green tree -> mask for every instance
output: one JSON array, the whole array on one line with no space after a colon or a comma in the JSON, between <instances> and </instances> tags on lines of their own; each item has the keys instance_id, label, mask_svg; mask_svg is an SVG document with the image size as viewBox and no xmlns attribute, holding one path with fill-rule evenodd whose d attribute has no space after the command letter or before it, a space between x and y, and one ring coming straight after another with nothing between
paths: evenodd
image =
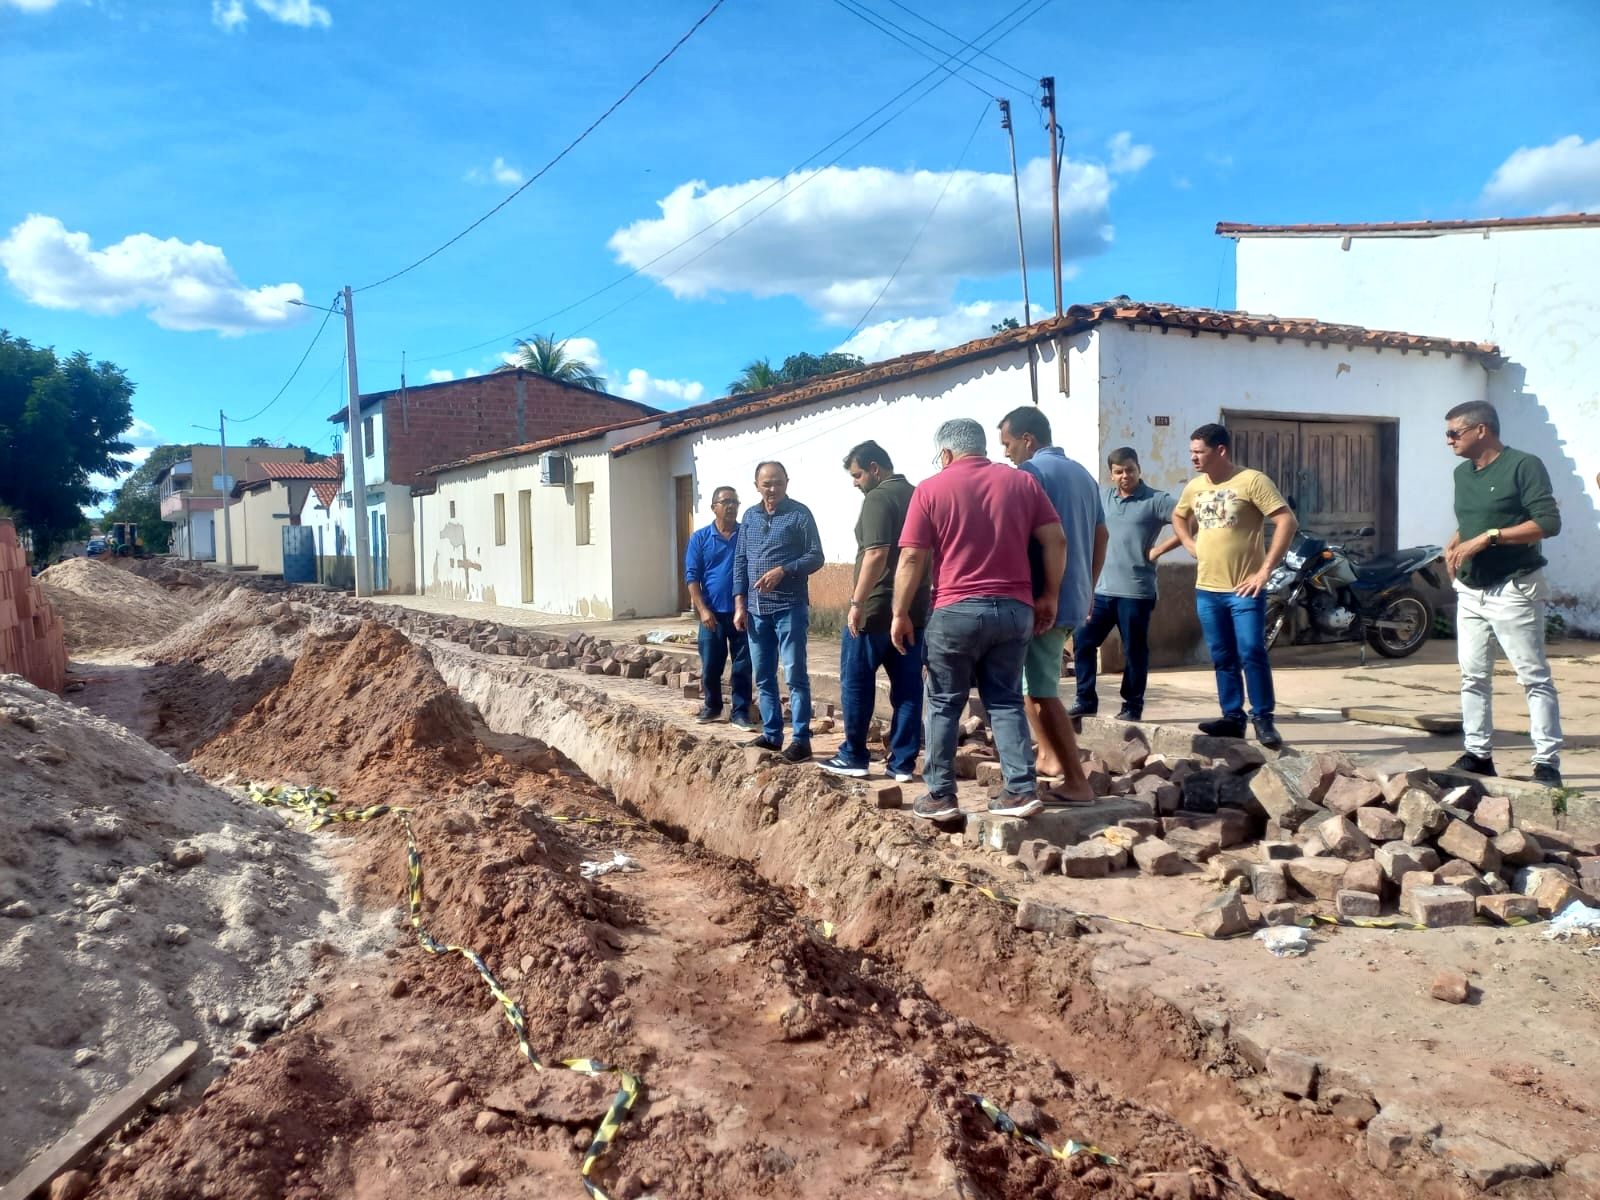
<instances>
[{"instance_id":1,"label":"green tree","mask_svg":"<svg viewBox=\"0 0 1600 1200\"><path fill-rule=\"evenodd\" d=\"M131 399L135 386L121 369L108 362L93 362L81 350L63 360L50 348L41 348L0 329L0 503L16 511L31 534L36 553L43 557L83 521L83 507L104 499L92 476L118 477L132 465L121 458L134 448L121 438L133 420Z\"/></svg>"},{"instance_id":2,"label":"green tree","mask_svg":"<svg viewBox=\"0 0 1600 1200\"><path fill-rule=\"evenodd\" d=\"M246 446L261 448L268 448L272 446L272 442L265 437L257 436L249 439Z\"/></svg>"},{"instance_id":3,"label":"green tree","mask_svg":"<svg viewBox=\"0 0 1600 1200\"><path fill-rule=\"evenodd\" d=\"M173 527L161 517L159 489L156 480L163 469L189 458L192 452L191 445L164 445L154 448L149 457L124 480L115 495L115 502L104 514L103 527L115 522L135 522L147 550L154 553L165 553L169 550Z\"/></svg>"},{"instance_id":4,"label":"green tree","mask_svg":"<svg viewBox=\"0 0 1600 1200\"><path fill-rule=\"evenodd\" d=\"M1021 328L1020 322L1013 316L1007 316L1002 321L991 326L992 333L997 334Z\"/></svg>"},{"instance_id":5,"label":"green tree","mask_svg":"<svg viewBox=\"0 0 1600 1200\"><path fill-rule=\"evenodd\" d=\"M508 365L560 382L596 391L603 391L607 382L589 363L566 351L567 340L557 340L553 335L537 336L531 339L516 339L515 360Z\"/></svg>"},{"instance_id":6,"label":"green tree","mask_svg":"<svg viewBox=\"0 0 1600 1200\"><path fill-rule=\"evenodd\" d=\"M866 364L859 356L835 351L819 355L803 352L788 356L780 367L774 368L768 358L760 358L746 365L738 378L729 385L729 395L748 394L795 383L818 376L862 368Z\"/></svg>"},{"instance_id":7,"label":"green tree","mask_svg":"<svg viewBox=\"0 0 1600 1200\"><path fill-rule=\"evenodd\" d=\"M728 385L729 395L748 394L767 390L780 385L785 382L780 370L773 367L767 358L760 358L751 362L744 367L739 377Z\"/></svg>"}]
</instances>

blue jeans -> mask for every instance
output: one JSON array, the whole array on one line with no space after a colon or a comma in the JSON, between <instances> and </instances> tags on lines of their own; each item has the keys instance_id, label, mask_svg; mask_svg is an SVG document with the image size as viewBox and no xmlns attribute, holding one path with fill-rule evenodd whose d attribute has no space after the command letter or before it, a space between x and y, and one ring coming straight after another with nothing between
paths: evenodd
<instances>
[{"instance_id":1,"label":"blue jeans","mask_svg":"<svg viewBox=\"0 0 1600 1200\"><path fill-rule=\"evenodd\" d=\"M852 637L847 629L841 635L840 682L845 737L838 756L856 767L865 767L869 760L866 741L876 699L876 672L881 666L888 676L892 717L888 740L887 766L890 772L910 774L915 770L922 734L924 634L919 630L911 650L903 654L892 645L889 633L866 633Z\"/></svg>"},{"instance_id":2,"label":"blue jeans","mask_svg":"<svg viewBox=\"0 0 1600 1200\"><path fill-rule=\"evenodd\" d=\"M925 632L926 660L926 760L924 777L930 796L954 797L956 789L953 767L963 713L974 682L986 709L1000 761L1006 793L1025 796L1036 792L1034 748L1024 710L1021 683L1024 661L1032 633L1033 608L1009 597L962 600L934 610Z\"/></svg>"},{"instance_id":3,"label":"blue jeans","mask_svg":"<svg viewBox=\"0 0 1600 1200\"><path fill-rule=\"evenodd\" d=\"M1136 716L1142 714L1149 671L1149 626L1156 600L1152 598L1112 597L1096 593L1090 619L1074 632L1074 653L1077 700L1082 707L1092 710L1097 708L1097 651L1114 627L1119 631L1125 659L1120 692L1125 706Z\"/></svg>"},{"instance_id":4,"label":"blue jeans","mask_svg":"<svg viewBox=\"0 0 1600 1200\"><path fill-rule=\"evenodd\" d=\"M722 710L721 677L730 655L732 659L730 683L732 717L749 719L752 696L752 673L747 635L734 628L733 613L716 613L717 629L711 630L701 623L698 627L698 647L702 670L702 694L704 707L708 713L719 714Z\"/></svg>"},{"instance_id":5,"label":"blue jeans","mask_svg":"<svg viewBox=\"0 0 1600 1200\"><path fill-rule=\"evenodd\" d=\"M1214 665L1219 700L1224 718L1243 723L1246 684L1249 692L1252 717L1272 717L1275 701L1271 671L1265 639L1266 596L1245 597L1229 592L1201 591L1196 592L1197 612Z\"/></svg>"},{"instance_id":6,"label":"blue jeans","mask_svg":"<svg viewBox=\"0 0 1600 1200\"><path fill-rule=\"evenodd\" d=\"M809 742L812 706L806 655L809 611L807 606L794 606L774 613L748 616L749 642L760 706L764 737L779 744L783 739L783 722L778 680L780 657L790 696L793 741Z\"/></svg>"}]
</instances>

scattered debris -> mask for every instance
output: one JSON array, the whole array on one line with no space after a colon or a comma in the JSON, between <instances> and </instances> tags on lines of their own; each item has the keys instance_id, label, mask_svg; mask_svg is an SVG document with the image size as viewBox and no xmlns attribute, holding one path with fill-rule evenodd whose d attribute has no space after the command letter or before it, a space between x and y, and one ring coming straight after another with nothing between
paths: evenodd
<instances>
[{"instance_id":1,"label":"scattered debris","mask_svg":"<svg viewBox=\"0 0 1600 1200\"><path fill-rule=\"evenodd\" d=\"M584 861L580 867L581 874L586 878L593 879L615 872L634 872L642 869L639 863L630 856L618 851L609 860L596 860Z\"/></svg>"},{"instance_id":2,"label":"scattered debris","mask_svg":"<svg viewBox=\"0 0 1600 1200\"><path fill-rule=\"evenodd\" d=\"M1297 957L1305 955L1310 947L1307 932L1304 928L1292 925L1280 925L1257 930L1254 935L1255 939L1261 941L1269 952L1276 957Z\"/></svg>"}]
</instances>

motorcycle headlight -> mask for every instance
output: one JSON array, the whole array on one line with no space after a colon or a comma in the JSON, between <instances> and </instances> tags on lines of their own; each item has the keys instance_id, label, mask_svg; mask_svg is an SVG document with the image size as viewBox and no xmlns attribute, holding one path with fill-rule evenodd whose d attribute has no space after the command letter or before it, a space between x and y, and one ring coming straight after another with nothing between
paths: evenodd
<instances>
[{"instance_id":1,"label":"motorcycle headlight","mask_svg":"<svg viewBox=\"0 0 1600 1200\"><path fill-rule=\"evenodd\" d=\"M1296 570L1300 569L1304 564L1305 560L1301 555L1292 551L1287 552L1283 561L1283 565L1291 569Z\"/></svg>"}]
</instances>

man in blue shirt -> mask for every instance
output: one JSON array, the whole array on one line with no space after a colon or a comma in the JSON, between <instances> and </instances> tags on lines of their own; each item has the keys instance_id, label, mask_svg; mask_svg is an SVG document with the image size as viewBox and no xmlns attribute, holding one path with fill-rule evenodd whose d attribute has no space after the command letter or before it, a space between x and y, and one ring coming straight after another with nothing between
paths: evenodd
<instances>
[{"instance_id":1,"label":"man in blue shirt","mask_svg":"<svg viewBox=\"0 0 1600 1200\"><path fill-rule=\"evenodd\" d=\"M699 618L698 645L702 669L702 706L696 718L701 724L717 720L722 710L721 677L731 652L731 725L741 729L751 729L752 678L747 634L735 628L732 578L738 531L739 503L735 489L725 486L714 489L710 506L715 521L695 531L686 547L684 574L693 608Z\"/></svg>"},{"instance_id":2,"label":"man in blue shirt","mask_svg":"<svg viewBox=\"0 0 1600 1200\"><path fill-rule=\"evenodd\" d=\"M824 564L817 522L807 507L787 497L788 475L782 463L770 461L758 465L755 482L763 501L745 514L736 544L733 574L734 628L749 634L755 681L760 700L763 732L747 744L774 751L782 749L784 758L795 763L811 760L810 726L812 707L806 657L809 611L808 578ZM778 682L780 658L790 691L792 734L788 748L782 748L783 721Z\"/></svg>"},{"instance_id":3,"label":"man in blue shirt","mask_svg":"<svg viewBox=\"0 0 1600 1200\"><path fill-rule=\"evenodd\" d=\"M1093 604L1093 590L1103 564L1108 535L1098 484L1090 473L1051 442L1051 427L1042 410L1030 405L1014 409L1000 423L1000 438L1008 459L1038 480L1060 517L1067 541L1067 561L1061 584L1054 627L1034 635L1025 660L1023 684L1027 713L1039 750L1037 771L1040 776L1061 776L1063 784L1047 793L1048 800L1088 801L1095 798L1080 762L1073 725L1059 694L1063 653L1068 633L1088 620ZM1029 554L1039 554L1035 542ZM1035 569L1036 581L1043 576Z\"/></svg>"},{"instance_id":4,"label":"man in blue shirt","mask_svg":"<svg viewBox=\"0 0 1600 1200\"><path fill-rule=\"evenodd\" d=\"M1097 712L1097 651L1113 628L1119 631L1125 659L1121 688L1122 706L1117 719L1135 721L1142 717L1149 667L1149 626L1157 596L1156 560L1181 544L1169 527L1176 500L1168 492L1155 490L1142 481L1139 460L1133 447L1122 447L1111 452L1107 461L1114 485L1103 490L1103 504L1109 537L1104 566L1094 593L1093 610L1086 624L1073 634L1077 699L1069 714L1077 718Z\"/></svg>"}]
</instances>

